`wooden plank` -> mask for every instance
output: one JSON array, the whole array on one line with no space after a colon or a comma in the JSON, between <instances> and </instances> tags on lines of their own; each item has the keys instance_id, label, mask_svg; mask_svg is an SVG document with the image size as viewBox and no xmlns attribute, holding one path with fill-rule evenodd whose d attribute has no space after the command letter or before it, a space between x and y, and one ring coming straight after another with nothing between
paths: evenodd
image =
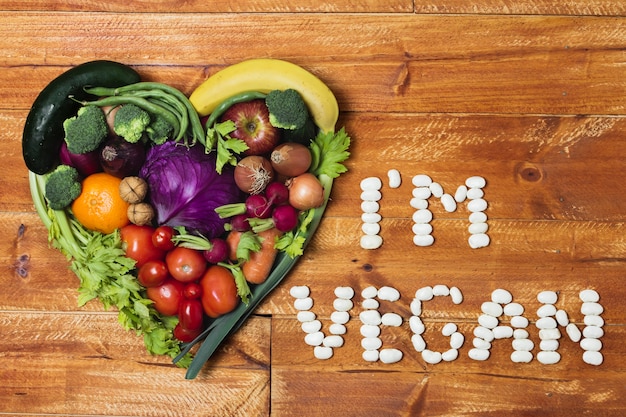
<instances>
[{"instance_id":1,"label":"wooden plank","mask_svg":"<svg viewBox=\"0 0 626 417\"><path fill-rule=\"evenodd\" d=\"M0 316L4 336L0 342L0 357L5 365L0 370L0 376L4 382L0 390L0 414L8 413L15 415L31 414L160 416L166 410L174 410L178 416L202 416L231 415L236 416L269 415L269 339L270 321L266 318L254 318L248 321L231 341L222 347L195 381L184 380L184 370L173 365L169 358L152 356L146 353L141 342L136 336L121 329L114 314L101 314L37 312L2 312Z\"/></svg>"},{"instance_id":2,"label":"wooden plank","mask_svg":"<svg viewBox=\"0 0 626 417\"><path fill-rule=\"evenodd\" d=\"M415 13L445 13L478 14L498 14L513 15L517 14L544 15L582 15L605 16L616 16L623 15L626 10L624 3L618 1L602 0L579 1L575 0L566 2L550 0L535 0L520 2L514 2L503 0L482 0L469 3L462 0L451 0L444 3L421 0L416 0L415 5Z\"/></svg>"}]
</instances>

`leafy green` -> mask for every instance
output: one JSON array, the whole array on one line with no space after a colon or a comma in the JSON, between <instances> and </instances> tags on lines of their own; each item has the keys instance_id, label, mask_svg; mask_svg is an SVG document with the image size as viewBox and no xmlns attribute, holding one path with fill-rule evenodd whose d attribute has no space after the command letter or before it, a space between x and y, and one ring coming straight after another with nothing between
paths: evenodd
<instances>
[{"instance_id":1,"label":"leafy green","mask_svg":"<svg viewBox=\"0 0 626 417\"><path fill-rule=\"evenodd\" d=\"M207 128L206 141L205 145L207 150L215 150L217 154L216 171L221 174L223 167L228 164L235 166L237 163L237 155L243 152L249 148L243 140L231 137L228 135L236 129L235 122L228 120L221 123L217 123L212 127Z\"/></svg>"},{"instance_id":2,"label":"leafy green","mask_svg":"<svg viewBox=\"0 0 626 417\"><path fill-rule=\"evenodd\" d=\"M331 178L336 178L341 174L348 170L342 163L349 158L350 153L348 151L350 143L350 138L342 127L338 132L334 133L330 132L321 132L315 137L310 146L312 157L312 162L309 171L318 177L323 174Z\"/></svg>"}]
</instances>

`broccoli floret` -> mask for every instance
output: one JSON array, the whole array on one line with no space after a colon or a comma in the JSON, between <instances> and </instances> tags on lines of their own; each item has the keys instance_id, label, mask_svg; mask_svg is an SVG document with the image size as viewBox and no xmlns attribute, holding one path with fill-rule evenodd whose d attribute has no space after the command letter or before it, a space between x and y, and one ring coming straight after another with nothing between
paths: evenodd
<instances>
[{"instance_id":1,"label":"broccoli floret","mask_svg":"<svg viewBox=\"0 0 626 417\"><path fill-rule=\"evenodd\" d=\"M158 115L154 116L150 125L146 128L146 132L148 137L153 143L158 145L162 144L167 141L174 130L173 126L162 117Z\"/></svg>"},{"instance_id":2,"label":"broccoli floret","mask_svg":"<svg viewBox=\"0 0 626 417\"><path fill-rule=\"evenodd\" d=\"M97 106L89 105L79 108L76 116L66 119L63 124L65 135L65 140L68 149L71 153L80 154L88 153L97 149L102 143L108 135L108 128L105 115L101 108Z\"/></svg>"},{"instance_id":3,"label":"broccoli floret","mask_svg":"<svg viewBox=\"0 0 626 417\"><path fill-rule=\"evenodd\" d=\"M78 171L73 167L61 164L46 176L45 188L44 192L45 196L49 203L50 208L57 210L61 210L67 207L80 195L82 188Z\"/></svg>"},{"instance_id":4,"label":"broccoli floret","mask_svg":"<svg viewBox=\"0 0 626 417\"><path fill-rule=\"evenodd\" d=\"M287 89L283 91L279 90L272 90L266 97L265 101L269 111L270 117L270 123L275 127L291 130L299 129L303 127L309 117L309 111L301 95L295 89Z\"/></svg>"},{"instance_id":5,"label":"broccoli floret","mask_svg":"<svg viewBox=\"0 0 626 417\"><path fill-rule=\"evenodd\" d=\"M133 104L125 104L119 108L114 118L114 130L116 134L122 137L127 141L131 143L135 143L141 140L144 132L150 123L151 119L149 113L141 108Z\"/></svg>"},{"instance_id":6,"label":"broccoli floret","mask_svg":"<svg viewBox=\"0 0 626 417\"><path fill-rule=\"evenodd\" d=\"M293 130L282 130L282 140L286 142L294 142L309 146L312 140L316 137L318 129L314 122L312 118L308 117L303 127Z\"/></svg>"}]
</instances>

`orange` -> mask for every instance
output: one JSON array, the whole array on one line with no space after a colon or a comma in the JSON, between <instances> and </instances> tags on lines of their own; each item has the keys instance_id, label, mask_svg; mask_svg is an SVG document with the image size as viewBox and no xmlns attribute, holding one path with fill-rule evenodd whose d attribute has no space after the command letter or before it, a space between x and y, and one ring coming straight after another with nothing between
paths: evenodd
<instances>
[{"instance_id":1,"label":"orange","mask_svg":"<svg viewBox=\"0 0 626 417\"><path fill-rule=\"evenodd\" d=\"M82 225L88 229L106 234L111 233L117 229L123 227L129 223L127 212L129 204L122 199L119 194L119 187L121 179L106 173L101 172L87 176L82 183L82 192L72 204L71 208L75 217Z\"/></svg>"}]
</instances>

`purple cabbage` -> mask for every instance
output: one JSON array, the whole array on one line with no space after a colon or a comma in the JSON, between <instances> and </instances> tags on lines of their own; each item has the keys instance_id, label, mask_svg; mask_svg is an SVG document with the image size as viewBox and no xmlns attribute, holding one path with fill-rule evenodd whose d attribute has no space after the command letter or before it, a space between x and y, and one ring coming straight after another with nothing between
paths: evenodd
<instances>
[{"instance_id":1,"label":"purple cabbage","mask_svg":"<svg viewBox=\"0 0 626 417\"><path fill-rule=\"evenodd\" d=\"M147 181L149 188L149 199L156 213L157 223L174 227L183 226L189 231L200 233L208 239L224 234L224 226L228 219L221 219L213 209L220 206L243 201L243 195L234 182L234 167L225 166L221 175L216 172L216 152L206 153L201 145L186 147L171 140L161 145L152 147L147 153L145 162L139 175Z\"/></svg>"}]
</instances>

